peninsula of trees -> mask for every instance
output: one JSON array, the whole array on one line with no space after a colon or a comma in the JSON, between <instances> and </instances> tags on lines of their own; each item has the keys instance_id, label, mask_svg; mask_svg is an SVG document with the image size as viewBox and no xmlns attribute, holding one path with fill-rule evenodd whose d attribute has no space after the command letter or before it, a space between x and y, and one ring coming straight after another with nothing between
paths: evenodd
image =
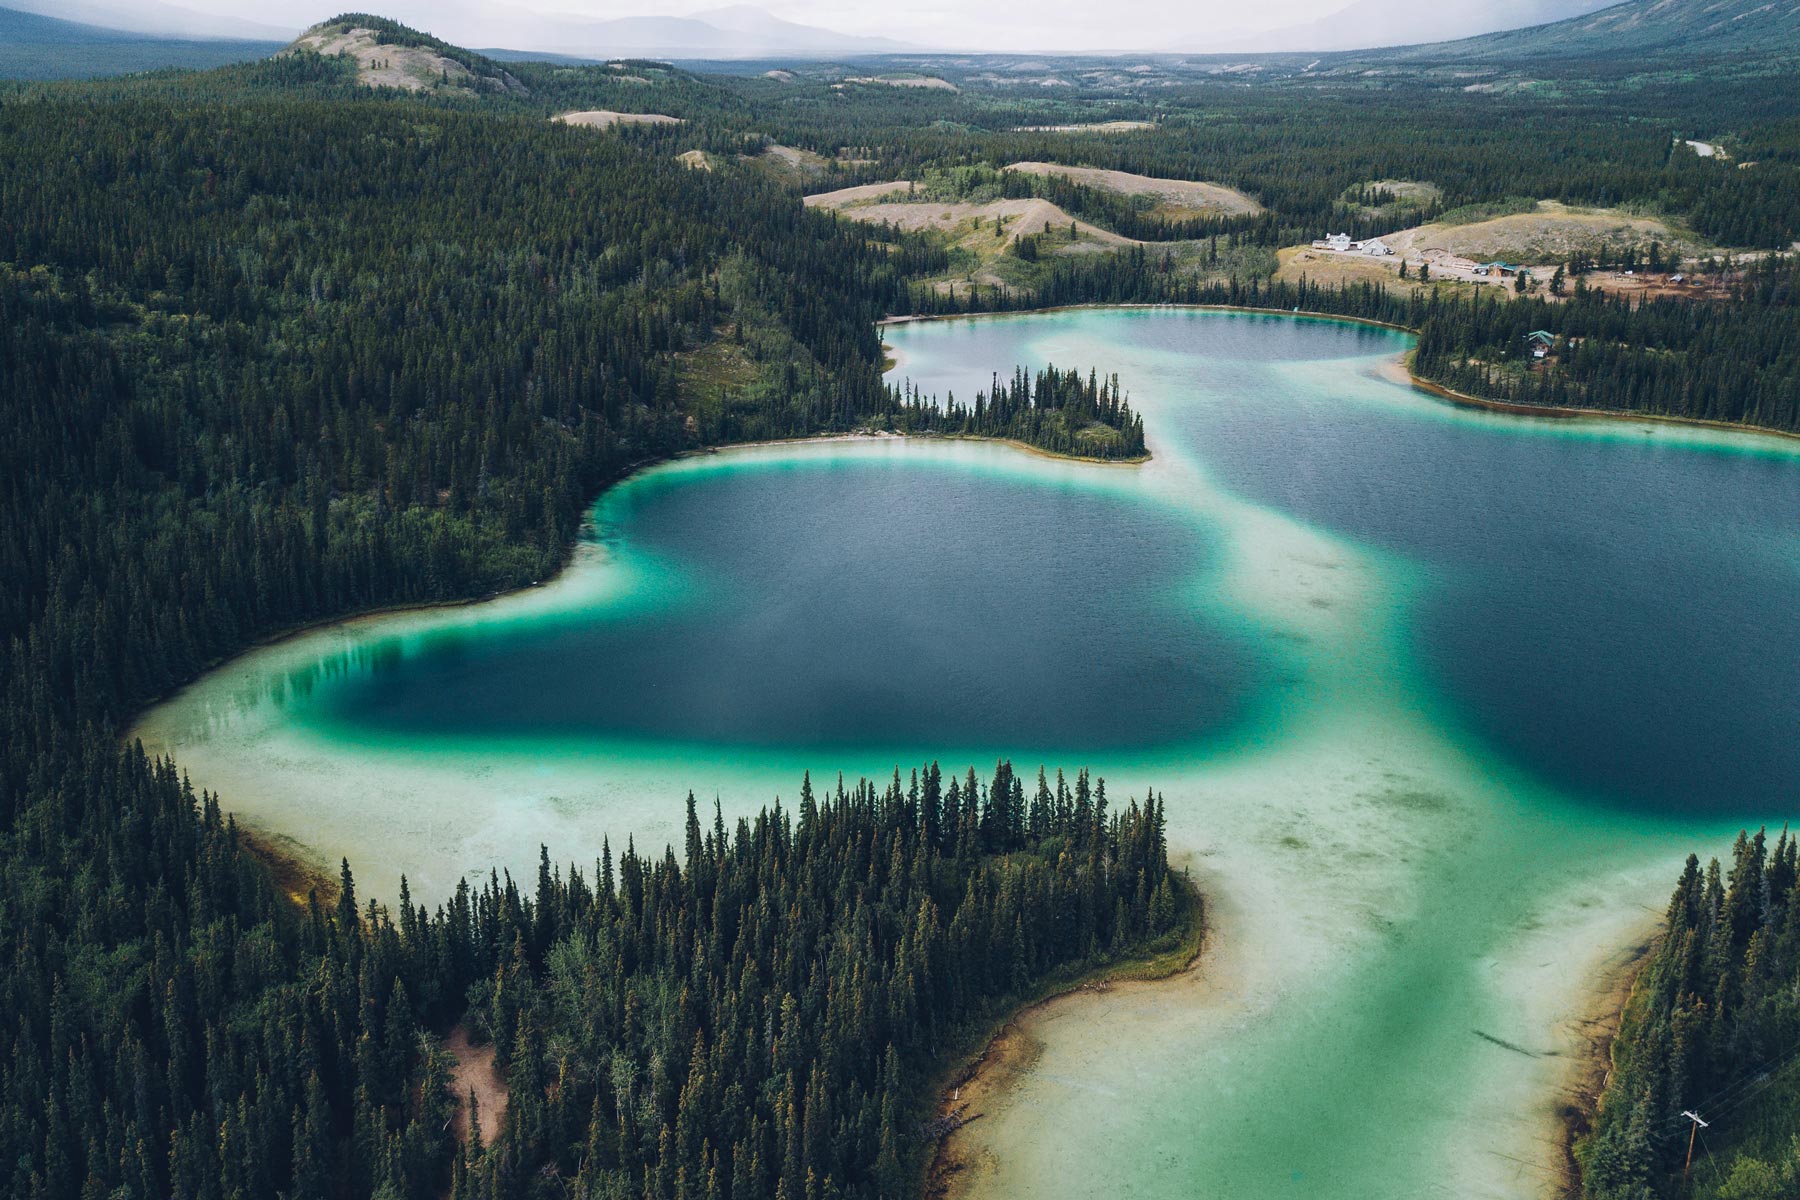
<instances>
[{"instance_id":1,"label":"peninsula of trees","mask_svg":"<svg viewBox=\"0 0 1800 1200\"><path fill-rule=\"evenodd\" d=\"M1078 370L1059 371L1052 364L1032 376L1019 367L1009 381L996 375L988 389L977 392L973 404L959 404L951 394L941 402L924 399L913 389L900 393L895 414L895 427L910 432L929 432L1013 440L1056 455L1112 461L1139 461L1147 457L1142 418L1133 412L1115 375L1102 381L1091 368L1085 381Z\"/></svg>"},{"instance_id":2,"label":"peninsula of trees","mask_svg":"<svg viewBox=\"0 0 1800 1200\"><path fill-rule=\"evenodd\" d=\"M1654 1200L1689 1195L1709 1200L1785 1200L1800 1193L1800 1138L1794 1133L1800 1113L1800 845L1784 830L1771 848L1764 832L1737 837L1728 870L1691 855L1671 897L1661 938L1639 973L1611 1051L1611 1069L1591 1133L1577 1146L1585 1193L1592 1200ZM1681 1184L1693 1131L1689 1110L1710 1122L1691 1193Z\"/></svg>"}]
</instances>

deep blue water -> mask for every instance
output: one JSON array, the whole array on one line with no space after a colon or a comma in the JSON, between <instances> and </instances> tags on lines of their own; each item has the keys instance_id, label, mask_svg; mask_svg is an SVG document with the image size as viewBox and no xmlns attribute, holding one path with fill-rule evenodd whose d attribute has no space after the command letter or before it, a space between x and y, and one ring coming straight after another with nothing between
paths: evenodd
<instances>
[{"instance_id":1,"label":"deep blue water","mask_svg":"<svg viewBox=\"0 0 1800 1200\"><path fill-rule=\"evenodd\" d=\"M1341 322L1165 311L1092 311L896 329L907 372L931 390L971 391L995 372L1046 361L1116 372L1149 415L1152 443L1239 496L1386 555L1420 583L1404 634L1427 702L1440 719L1558 789L1602 803L1650 810L1754 816L1784 809L1800 790L1800 454L1752 441L1707 445L1615 424L1601 437L1590 427L1456 415L1367 376L1368 365L1405 347L1399 334ZM597 737L796 749L918 747L1072 755L1193 747L1246 728L1285 685L1274 655L1247 629L1193 601L1215 557L1204 522L1119 488L1084 486L1059 469L999 471L924 455L821 454L801 461L734 460L704 471L653 473L602 499L600 526L624 562L643 568L634 596L533 622L451 631L385 654L323 691L315 716L377 735Z\"/></svg>"},{"instance_id":2,"label":"deep blue water","mask_svg":"<svg viewBox=\"0 0 1800 1200\"><path fill-rule=\"evenodd\" d=\"M903 351L917 343L929 387L968 386L956 364L1104 354L1129 391L1154 403L1151 427L1237 494L1339 535L1398 554L1427 579L1410 632L1417 662L1451 719L1510 759L1559 787L1606 803L1661 810L1754 816L1788 808L1800 787L1800 447L1752 437L1699 446L1681 432L1651 434L1619 422L1595 437L1592 424L1471 416L1452 419L1429 399L1382 405L1351 398L1381 386L1352 370L1297 377L1267 364L1396 352L1405 343L1383 330L1317 321L1162 310L1147 312L1082 312L900 332Z\"/></svg>"},{"instance_id":3,"label":"deep blue water","mask_svg":"<svg viewBox=\"0 0 1800 1200\"><path fill-rule=\"evenodd\" d=\"M777 747L913 746L945 749L1091 751L1184 743L1225 730L1244 718L1267 674L1253 645L1177 598L1211 557L1202 532L1166 513L1090 489L924 461L852 454L773 466L728 462L699 474L655 474L626 485L601 504L603 536L629 561L651 567L632 601L509 628L450 631L405 658L394 654L327 697L329 718L365 730L444 735L604 735Z\"/></svg>"}]
</instances>

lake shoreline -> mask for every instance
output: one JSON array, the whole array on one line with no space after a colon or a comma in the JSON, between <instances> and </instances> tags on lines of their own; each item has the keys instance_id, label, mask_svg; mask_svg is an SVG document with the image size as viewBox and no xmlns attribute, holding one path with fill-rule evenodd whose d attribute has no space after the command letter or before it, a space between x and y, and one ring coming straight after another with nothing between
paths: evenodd
<instances>
[{"instance_id":1,"label":"lake shoreline","mask_svg":"<svg viewBox=\"0 0 1800 1200\"><path fill-rule=\"evenodd\" d=\"M1583 1047L1567 1068L1555 1120L1562 1178L1559 1194L1581 1195L1581 1172L1576 1153L1579 1142L1591 1131L1598 1103L1612 1072L1611 1050L1639 979L1663 933L1663 919L1659 916L1641 926L1642 937L1632 939L1624 956L1608 962L1588 975L1581 1014L1573 1028Z\"/></svg>"},{"instance_id":2,"label":"lake shoreline","mask_svg":"<svg viewBox=\"0 0 1800 1200\"><path fill-rule=\"evenodd\" d=\"M1044 994L1010 1009L978 1043L976 1052L955 1057L956 1064L931 1089L936 1096L933 1127L942 1130L925 1168L923 1195L932 1199L960 1197L967 1191L969 1160L957 1134L985 1114L968 1111L988 1098L1001 1095L1036 1062L1038 1044L1027 1026L1056 1009L1083 998L1106 994L1115 986L1155 987L1197 972L1212 942L1212 926L1205 894L1186 872L1171 872L1185 898L1186 921L1180 941L1169 950L1146 956L1134 956L1081 973L1068 982L1047 982Z\"/></svg>"},{"instance_id":3,"label":"lake shoreline","mask_svg":"<svg viewBox=\"0 0 1800 1200\"><path fill-rule=\"evenodd\" d=\"M1083 976L1008 1013L974 1057L961 1063L966 1082L953 1086L959 1090L985 1083L996 1094L1013 1087L1032 1068L1038 1044L1030 1027L1051 1014L1067 1014L1067 1008L1084 1002L1107 1003L1096 998L1108 990L1101 982L1117 979L1130 961ZM847 441L884 441L903 437L998 442L1045 458L1102 465L1135 465L1132 461L1087 459L1056 454L1006 439L926 433L920 434L866 431L739 443L688 450L671 457L632 464L597 490L596 499L640 472L679 459L744 450L793 447L810 442L825 444ZM471 598L394 605L311 622L255 642L219 662L228 662L262 646L278 643L318 629L344 628L437 609L455 609L521 595L561 580L581 552L583 537L579 535L565 550L559 567L543 581ZM1576 1083L1594 1078L1595 1069L1603 1079L1611 1037L1631 983L1627 977L1610 1013L1601 1012L1615 997L1620 969L1616 957L1608 957L1604 967L1565 994L1577 995L1584 1014L1591 998L1602 1022L1611 1021L1603 1043L1590 1039L1585 1054L1570 1054L1569 1078ZM1443 400L1520 415L1569 417L1598 416L1622 420L1658 420L1686 424L1709 424L1722 429L1746 433L1777 432L1743 425L1652 417L1632 413L1571 410L1545 410L1459 396L1441 388ZM331 873L319 857L297 859L283 850L283 843L302 844L285 836L238 827L251 849L267 862L266 854L297 863L296 876L335 888ZM1581 1094L1579 1087L1546 1089L1544 1119L1560 1127L1562 1151L1567 1159L1577 1133L1568 1123L1572 1116L1567 1109L1551 1104L1565 1094ZM1377 368L1394 380L1434 395L1435 386L1412 376L1403 358L1396 358ZM1143 987L1165 987L1191 975L1199 975L1200 950L1184 966L1161 976L1137 977ZM1232 309L1254 314L1371 325L1395 330L1400 327L1325 314L1294 314L1279 310ZM953 1165L943 1174L949 1191L960 1192L978 1184L976 1176ZM1222 312L1221 306L1088 305L1069 308L1162 308L1193 307ZM957 1138L954 1129L940 1143L933 1157L933 1180L938 1179L936 1163ZM289 898L304 905L304 895L281 883ZM1078 1023L1099 1019L1095 1013L1084 1011L1075 1016ZM1589 1026L1585 1020L1569 1025L1585 1032ZM1207 933L1202 950L1215 939ZM1611 949L1622 950L1623 943L1615 942ZM952 316L920 319L959 319Z\"/></svg>"},{"instance_id":4,"label":"lake shoreline","mask_svg":"<svg viewBox=\"0 0 1800 1200\"><path fill-rule=\"evenodd\" d=\"M1638 422L1713 430L1755 437L1771 437L1789 441L1800 441L1800 433L1768 427L1700 418L1682 417L1627 410L1612 410L1559 406L1540 406L1480 397L1457 391L1417 375L1411 370L1410 353L1386 364L1383 369L1387 378L1457 407L1475 409L1504 414L1561 421L1598 420Z\"/></svg>"},{"instance_id":5,"label":"lake shoreline","mask_svg":"<svg viewBox=\"0 0 1800 1200\"><path fill-rule=\"evenodd\" d=\"M921 323L1087 311L1158 310L1233 313L1285 317L1294 319L1355 324L1414 335L1418 332L1408 327L1371 318L1300 310L1228 305L1134 302L1109 303L1103 302L1085 302L1034 308L965 313L892 315L877 321L877 328Z\"/></svg>"},{"instance_id":6,"label":"lake shoreline","mask_svg":"<svg viewBox=\"0 0 1800 1200\"><path fill-rule=\"evenodd\" d=\"M1152 460L1151 453L1121 459L1057 453L1016 439L977 434L872 430L850 431L732 443L683 451L666 461L677 461L730 453L743 450L788 447L802 445L853 442L922 441L960 441L998 445L1051 461L1106 467L1137 467Z\"/></svg>"},{"instance_id":7,"label":"lake shoreline","mask_svg":"<svg viewBox=\"0 0 1800 1200\"><path fill-rule=\"evenodd\" d=\"M1409 350L1392 364L1398 371L1388 378L1457 406L1521 416L1566 420L1588 418L1652 422L1800 441L1800 432L1744 423L1625 410L1596 409L1567 406L1540 406L1484 398L1460 392L1412 373ZM1085 311L1128 310L1171 310L1280 316L1296 319L1347 323L1417 335L1417 329L1365 317L1305 311L1244 306L1139 302L1119 303L1092 302L1013 310L949 314L893 315L876 322L878 328L918 323Z\"/></svg>"},{"instance_id":8,"label":"lake shoreline","mask_svg":"<svg viewBox=\"0 0 1800 1200\"><path fill-rule=\"evenodd\" d=\"M395 618L469 608L517 597L545 588L565 577L592 523L585 518L577 535L563 550L555 573L523 585L460 598L412 601L372 606L345 613L308 620L257 637L229 653L205 664L192 678L165 692L145 699L120 738L127 747L137 741L146 715L180 698L184 692L224 666L246 656L322 631L346 630ZM997 445L1051 461L1099 467L1136 467L1151 461L1151 454L1119 460L1059 454L1013 439L969 434L903 433L888 431L852 431L740 442L686 449L671 456L634 462L601 485L585 506L590 511L606 493L647 471L671 463L740 451L848 442L923 441L935 440L976 442ZM272 861L289 857L286 852L271 847Z\"/></svg>"}]
</instances>

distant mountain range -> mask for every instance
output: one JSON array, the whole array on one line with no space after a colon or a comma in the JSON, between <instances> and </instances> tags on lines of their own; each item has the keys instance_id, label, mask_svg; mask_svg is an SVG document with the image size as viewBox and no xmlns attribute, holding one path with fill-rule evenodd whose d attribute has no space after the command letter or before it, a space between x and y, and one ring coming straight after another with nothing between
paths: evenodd
<instances>
[{"instance_id":1,"label":"distant mountain range","mask_svg":"<svg viewBox=\"0 0 1800 1200\"><path fill-rule=\"evenodd\" d=\"M718 8L680 16L651 15L601 19L562 13L546 13L486 0L390 0L378 7L379 14L467 46L507 46L521 51L548 50L560 55L599 59L627 57L679 59L830 58L911 52L921 48L889 38L852 35L781 19L748 4Z\"/></svg>"},{"instance_id":2,"label":"distant mountain range","mask_svg":"<svg viewBox=\"0 0 1800 1200\"><path fill-rule=\"evenodd\" d=\"M1466 62L1631 55L1646 56L1748 54L1800 57L1800 0L1631 0L1600 9L1601 0L1497 0L1356 0L1337 14L1279 34L1235 39L1250 46L1185 44L1186 52L1271 53L1319 52L1341 61ZM378 6L384 15L431 30L456 44L512 48L483 52L504 59L824 59L916 53L921 48L886 38L851 35L787 21L747 4L713 9L682 17L647 16L602 20L569 15L545 15L477 0L395 0ZM297 32L197 12L157 0L0 0L0 77L41 78L112 74L171 66L206 67L261 57L285 45ZM1519 21L1549 22L1464 38L1462 32Z\"/></svg>"},{"instance_id":3,"label":"distant mountain range","mask_svg":"<svg viewBox=\"0 0 1800 1200\"><path fill-rule=\"evenodd\" d=\"M704 59L791 58L831 58L913 52L922 48L890 38L854 35L784 20L750 4L721 7L682 16L640 16L612 19L541 13L487 0L397 0L371 5L379 15L434 32L457 44L513 47L510 57L544 50L544 57L587 58L647 57ZM7 0L3 9L77 25L159 39L290 41L300 30L196 11L158 0ZM362 7L360 0L345 0L347 10Z\"/></svg>"},{"instance_id":4,"label":"distant mountain range","mask_svg":"<svg viewBox=\"0 0 1800 1200\"><path fill-rule=\"evenodd\" d=\"M1559 22L1430 45L1388 51L1388 57L1466 61L1533 58L1575 58L1625 54L1664 57L1752 53L1800 56L1800 0L1630 0L1616 5Z\"/></svg>"},{"instance_id":5,"label":"distant mountain range","mask_svg":"<svg viewBox=\"0 0 1800 1200\"><path fill-rule=\"evenodd\" d=\"M1437 42L1558 21L1597 10L1618 0L1355 0L1343 9L1306 23L1274 31L1216 37L1203 35L1186 39L1172 48L1189 53L1357 50Z\"/></svg>"},{"instance_id":6,"label":"distant mountain range","mask_svg":"<svg viewBox=\"0 0 1800 1200\"><path fill-rule=\"evenodd\" d=\"M272 25L234 17L197 11L157 0L4 0L6 9L118 32L145 34L164 39L286 41L295 36L300 27Z\"/></svg>"},{"instance_id":7,"label":"distant mountain range","mask_svg":"<svg viewBox=\"0 0 1800 1200\"><path fill-rule=\"evenodd\" d=\"M46 80L114 75L172 67L203 69L263 58L281 48L285 41L156 36L137 31L100 27L0 6L0 78Z\"/></svg>"}]
</instances>

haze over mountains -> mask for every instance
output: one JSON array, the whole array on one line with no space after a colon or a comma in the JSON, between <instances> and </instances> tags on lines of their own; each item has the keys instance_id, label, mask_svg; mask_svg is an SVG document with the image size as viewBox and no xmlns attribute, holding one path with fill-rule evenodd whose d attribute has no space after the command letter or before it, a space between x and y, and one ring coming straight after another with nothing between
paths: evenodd
<instances>
[{"instance_id":1,"label":"haze over mountains","mask_svg":"<svg viewBox=\"0 0 1800 1200\"><path fill-rule=\"evenodd\" d=\"M1341 11L1292 28L1257 34L1197 34L1163 45L1162 52L1250 54L1362 51L1384 59L1480 61L1501 58L1562 57L1623 52L1639 54L1800 53L1800 0L1632 0L1608 6L1601 0L1355 0ZM380 7L381 15L423 28L457 45L505 48L500 57L719 59L833 59L930 51L894 38L855 35L784 20L750 4L721 7L683 16L635 16L603 20L568 14L546 14L482 0L398 0ZM300 32L181 7L162 0L0 0L0 73L14 77L109 73L168 65L197 66L260 56ZM33 46L103 44L91 70L34 69ZM1023 52L1027 46L994 47L959 52ZM147 38L173 40L130 48L133 41Z\"/></svg>"},{"instance_id":2,"label":"haze over mountains","mask_svg":"<svg viewBox=\"0 0 1800 1200\"><path fill-rule=\"evenodd\" d=\"M1508 58L1567 58L1597 54L1672 55L1800 53L1800 0L1628 0L1622 3L1556 23L1494 33L1447 44L1417 47L1400 53L1399 57L1429 57L1469 61Z\"/></svg>"},{"instance_id":3,"label":"haze over mountains","mask_svg":"<svg viewBox=\"0 0 1800 1200\"><path fill-rule=\"evenodd\" d=\"M1336 51L1438 42L1559 21L1615 4L1618 0L1355 0L1347 6L1322 18L1285 28L1224 38L1204 34L1186 39L1173 48L1196 53L1250 51Z\"/></svg>"},{"instance_id":4,"label":"haze over mountains","mask_svg":"<svg viewBox=\"0 0 1800 1200\"><path fill-rule=\"evenodd\" d=\"M293 37L299 28L209 12L203 12L158 0L6 0L0 7L53 19L112 30L139 33L161 37L199 39L236 39L285 41Z\"/></svg>"}]
</instances>

